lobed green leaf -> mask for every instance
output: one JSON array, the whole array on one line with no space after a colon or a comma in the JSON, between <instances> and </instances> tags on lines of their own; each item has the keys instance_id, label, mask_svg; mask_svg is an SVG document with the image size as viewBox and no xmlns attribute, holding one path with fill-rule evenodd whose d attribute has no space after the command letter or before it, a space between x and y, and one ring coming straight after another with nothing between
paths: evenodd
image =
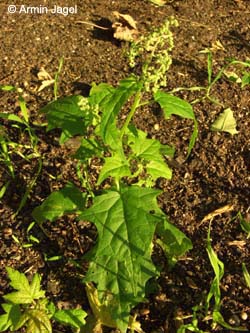
<instances>
[{"instance_id":1,"label":"lobed green leaf","mask_svg":"<svg viewBox=\"0 0 250 333\"><path fill-rule=\"evenodd\" d=\"M143 300L145 293L145 285L148 279L156 275L156 270L151 260L151 246L156 224L159 221L161 213L157 205L156 198L160 191L152 189L135 187L123 187L120 192L111 191L95 198L93 205L82 214L80 218L95 223L98 230L98 240L92 255L90 266L87 274L86 281L91 281L97 283L98 295L101 301L109 305L111 315L116 322L118 327L125 333L129 320L129 312L134 305Z\"/></svg>"},{"instance_id":2,"label":"lobed green leaf","mask_svg":"<svg viewBox=\"0 0 250 333\"><path fill-rule=\"evenodd\" d=\"M41 280L39 275L35 274L32 280L31 284L29 284L29 282L25 275L25 274L19 272L9 267L6 268L8 275L11 281L10 284L13 288L17 290L16 292L12 292L2 297L6 300L14 304L28 304L32 303L35 299L43 298L45 295L45 291L41 290L40 281Z\"/></svg>"},{"instance_id":3,"label":"lobed green leaf","mask_svg":"<svg viewBox=\"0 0 250 333\"><path fill-rule=\"evenodd\" d=\"M38 309L27 309L23 314L18 324L19 328L26 326L26 333L52 333L52 328L49 316L48 315L42 308L42 310Z\"/></svg>"}]
</instances>

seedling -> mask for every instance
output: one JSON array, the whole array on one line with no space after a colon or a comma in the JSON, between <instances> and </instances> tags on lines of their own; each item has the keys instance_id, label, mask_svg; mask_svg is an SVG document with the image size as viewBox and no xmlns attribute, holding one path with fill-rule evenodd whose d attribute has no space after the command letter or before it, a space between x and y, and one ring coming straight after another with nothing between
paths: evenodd
<instances>
[{"instance_id":1,"label":"seedling","mask_svg":"<svg viewBox=\"0 0 250 333\"><path fill-rule=\"evenodd\" d=\"M151 259L154 235L156 234L171 265L192 246L191 241L180 231L172 225L157 205L157 196L162 192L152 188L159 177L171 179L172 171L166 162L165 157L174 157L174 148L149 137L147 133L137 128L133 123L133 118L136 112L142 112L143 105L150 105L152 101L149 96L163 109L163 115L167 119L174 115L192 120L194 124L194 130L190 140L187 155L189 155L197 137L197 123L191 105L183 100L160 90L160 87L167 85L166 74L172 61L171 52L174 45L170 27L178 25L175 20L171 19L147 36L143 36L132 44L129 57L131 66L140 65L140 75L131 74L128 78L121 80L116 88L106 83L92 86L89 97L71 96L60 98L44 107L41 111L45 113L48 121L48 129L61 128L60 144L66 144L73 136L81 136L80 146L73 155L83 166L82 178L87 185L84 194L72 184L68 184L65 188L50 195L33 213L33 217L41 225L47 220L53 221L66 213L75 213L79 219L87 220L95 224L98 232L98 237L95 247L85 258L90 261L89 269L85 278L89 299L95 295L95 315L102 311L97 307L104 305L113 325L124 333L131 324L130 310L145 298L145 283L151 278L157 276L158 272ZM88 184L88 174L94 158L104 162L100 169L96 184ZM128 100L132 104L124 121L119 120L121 112ZM108 325L107 321L103 322L103 318L96 318L96 323ZM106 189L100 193L100 189L105 181ZM91 293L88 286L95 286ZM99 194L95 195L98 188ZM137 325L134 330L139 330Z\"/></svg>"},{"instance_id":2,"label":"seedling","mask_svg":"<svg viewBox=\"0 0 250 333\"><path fill-rule=\"evenodd\" d=\"M243 88L249 84L250 80L250 74L243 69L250 67L250 61L240 61L233 59L228 59L227 63L218 71L218 73L213 74L213 58L212 51L208 48L201 51L200 53L203 53L207 55L207 86L182 87L175 88L169 93L174 93L180 91L199 91L203 93L201 97L195 99L190 103L193 105L201 101L206 99L215 104L225 108L222 102L218 101L212 94L212 90L216 84L223 76L227 77L230 81L234 82L241 83L241 87ZM233 68L237 67L244 68L240 70L240 77L233 71L228 70L233 67ZM228 108L225 109L228 110Z\"/></svg>"},{"instance_id":3,"label":"seedling","mask_svg":"<svg viewBox=\"0 0 250 333\"><path fill-rule=\"evenodd\" d=\"M23 273L17 271L9 267L7 269L8 275L11 281L10 284L16 291L10 293L4 296L3 297L6 302L1 305L5 313L6 314L0 315L0 332L11 331L16 331L25 326L27 333L52 333L51 319L55 320L61 323L80 329L85 323L86 314L82 309L68 310L57 310L53 304L46 298L45 293L41 288L41 276L36 273L30 282Z\"/></svg>"},{"instance_id":4,"label":"seedling","mask_svg":"<svg viewBox=\"0 0 250 333\"><path fill-rule=\"evenodd\" d=\"M18 215L21 210L24 206L35 184L37 179L41 172L42 168L42 158L39 153L37 144L39 140L31 124L30 125L29 113L27 109L25 101L22 95L22 90L13 86L0 86L0 89L4 91L12 91L18 93L18 99L21 112L21 117L14 114L4 113L0 113L0 118L8 120L11 124L19 129L21 133L26 132L28 133L30 141L30 147L19 143L14 142L9 138L5 132L3 127L0 128L1 132L0 135L1 155L6 167L10 174L13 179L15 178L15 169L13 164L11 160L11 155L14 153L18 154L22 158L29 162L30 161L35 158L37 161L37 169L33 177L27 186L24 194L14 215ZM27 155L22 151L28 148L32 150L31 154Z\"/></svg>"},{"instance_id":5,"label":"seedling","mask_svg":"<svg viewBox=\"0 0 250 333\"><path fill-rule=\"evenodd\" d=\"M184 333L189 331L199 333L207 333L199 329L199 318L203 318L203 320L212 320L212 329L216 329L216 326L219 325L229 330L236 331L247 331L247 329L243 327L234 327L228 324L224 319L220 311L221 305L221 299L220 282L224 274L224 266L223 262L219 259L212 247L210 234L211 232L211 226L212 218L210 221L208 233L207 238L207 246L206 248L210 263L213 269L215 275L205 301L205 305L201 304L193 307L193 311L192 322L188 324L184 324L178 329L178 333ZM249 275L246 268L245 263L242 266L244 276L247 284L250 283ZM211 302L214 298L214 302L211 316Z\"/></svg>"}]
</instances>

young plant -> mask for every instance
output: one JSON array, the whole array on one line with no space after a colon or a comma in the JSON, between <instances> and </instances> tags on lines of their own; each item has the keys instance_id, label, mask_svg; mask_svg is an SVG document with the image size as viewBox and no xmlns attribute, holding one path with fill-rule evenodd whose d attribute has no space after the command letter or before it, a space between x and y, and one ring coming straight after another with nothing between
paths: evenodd
<instances>
[{"instance_id":1,"label":"young plant","mask_svg":"<svg viewBox=\"0 0 250 333\"><path fill-rule=\"evenodd\" d=\"M14 216L18 215L21 210L24 206L31 192L42 169L42 158L38 150L38 144L37 146L39 140L33 128L29 118L29 113L27 109L25 101L22 95L22 90L13 86L0 86L0 90L7 91L15 91L18 95L18 99L19 105L21 112L21 117L14 114L6 113L0 113L0 118L8 120L12 126L18 128L20 131L20 133L28 133L30 145L24 145L20 143L15 142L10 139L5 132L3 126L0 128L1 132L0 135L1 155L6 167L10 174L13 179L15 178L15 169L10 156L14 153L18 155L23 159L29 162L33 159L37 159L37 166L36 171L33 177L27 186L17 209ZM33 151L27 155L22 151L28 148Z\"/></svg>"},{"instance_id":2,"label":"young plant","mask_svg":"<svg viewBox=\"0 0 250 333\"><path fill-rule=\"evenodd\" d=\"M11 331L11 332L16 331L24 327L26 328L26 333L52 333L51 319L55 320L63 324L72 326L72 327L80 329L85 323L84 318L86 317L86 313L82 309L68 310L56 310L55 306L46 298L45 293L41 288L41 276L36 273L30 282L23 273L18 272L18 271L8 267L7 270L10 280L10 284L16 291L10 293L3 296L6 303L1 304L5 314L0 315L0 332Z\"/></svg>"},{"instance_id":3,"label":"young plant","mask_svg":"<svg viewBox=\"0 0 250 333\"><path fill-rule=\"evenodd\" d=\"M247 331L247 329L243 327L234 327L230 325L224 320L223 316L220 311L221 305L221 299L220 282L224 274L224 265L222 261L218 257L212 247L210 234L211 232L211 219L209 227L207 238L207 246L206 248L209 259L215 275L205 301L205 304L203 303L194 307L193 308L192 323L184 324L178 329L177 333L193 332L200 333L208 333L203 331L199 327L199 320L212 320L212 329L216 329L216 326L219 325L226 329L230 331ZM250 282L247 270L244 263L242 266L245 279L246 283ZM214 299L214 302L211 317L211 300Z\"/></svg>"},{"instance_id":4,"label":"young plant","mask_svg":"<svg viewBox=\"0 0 250 333\"><path fill-rule=\"evenodd\" d=\"M157 199L161 192L153 187L159 177L171 179L172 171L166 162L165 157L174 157L174 148L149 137L148 133L136 127L132 121L136 112L142 112L143 106L152 104L152 99L163 109L163 115L167 119L174 115L193 120L194 130L189 143L187 156L189 155L197 136L197 123L191 105L183 100L160 90L160 86L166 86L166 74L172 62L171 53L173 46L173 37L170 27L178 25L175 20L170 19L152 33L137 40L131 47L129 59L131 66L137 65L138 75L132 74L128 78L121 80L116 88L105 83L93 86L87 99L81 96L70 96L58 99L40 110L46 114L48 122L48 129L61 128L60 144L64 144L73 137L80 136L80 146L73 156L85 166L82 178L86 177L86 186L84 194L70 182L65 188L50 195L42 204L33 211L33 216L40 225L47 220L53 221L66 213L75 213L79 219L89 221L95 224L99 236L95 246L85 258L91 262L85 279L87 292L93 312L97 316L96 325L113 325L125 333L129 326L139 332L139 326L131 323L130 310L145 298L145 287L148 280L159 274L151 259L153 244L153 237L157 238L171 265L192 246L191 241L179 230L171 224L158 206ZM93 185L88 181L93 159L105 162L100 168L97 183ZM121 112L128 100L132 103L124 122L120 118ZM105 188L101 193L100 188L105 181ZM101 315L101 310L105 308L105 316ZM94 194L98 188L98 195Z\"/></svg>"},{"instance_id":5,"label":"young plant","mask_svg":"<svg viewBox=\"0 0 250 333\"><path fill-rule=\"evenodd\" d=\"M225 106L212 95L212 91L218 81L224 76L232 82L241 83L242 88L250 84L250 73L244 70L246 68L250 68L250 61L241 61L233 59L228 59L226 64L215 74L213 72L213 56L212 52L208 47L200 52L207 55L207 86L182 87L178 87L172 90L170 93L174 93L180 91L199 91L203 93L201 97L197 98L190 103L193 105L201 101L206 99L213 103L221 106L225 109ZM239 68L237 72L240 72L239 76L235 71L231 70L229 71L230 68ZM231 109L227 108L224 111Z\"/></svg>"},{"instance_id":6,"label":"young plant","mask_svg":"<svg viewBox=\"0 0 250 333\"><path fill-rule=\"evenodd\" d=\"M207 251L209 259L214 271L215 275L211 285L210 290L207 296L205 308L207 313L209 308L211 299L214 298L214 305L212 315L213 324L211 328L215 328L217 324L218 324L225 328L229 330L238 331L247 331L247 329L243 327L233 327L224 320L223 316L220 311L221 301L220 282L224 274L224 265L222 261L218 257L211 245L210 231L211 227L211 222L209 228L207 239Z\"/></svg>"}]
</instances>

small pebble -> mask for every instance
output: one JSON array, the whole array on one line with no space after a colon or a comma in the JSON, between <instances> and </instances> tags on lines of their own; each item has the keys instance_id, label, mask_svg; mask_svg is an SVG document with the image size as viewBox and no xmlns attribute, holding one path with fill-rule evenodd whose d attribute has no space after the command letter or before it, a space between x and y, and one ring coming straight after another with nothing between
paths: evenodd
<instances>
[{"instance_id":1,"label":"small pebble","mask_svg":"<svg viewBox=\"0 0 250 333\"><path fill-rule=\"evenodd\" d=\"M156 123L154 126L154 128L157 132L158 131L160 127L159 124Z\"/></svg>"},{"instance_id":2,"label":"small pebble","mask_svg":"<svg viewBox=\"0 0 250 333\"><path fill-rule=\"evenodd\" d=\"M242 313L241 311L241 319L244 320L244 321L248 319L248 317L247 313L243 311Z\"/></svg>"},{"instance_id":3,"label":"small pebble","mask_svg":"<svg viewBox=\"0 0 250 333\"><path fill-rule=\"evenodd\" d=\"M240 324L240 319L237 315L233 315L229 320L229 324L233 326L239 326Z\"/></svg>"}]
</instances>

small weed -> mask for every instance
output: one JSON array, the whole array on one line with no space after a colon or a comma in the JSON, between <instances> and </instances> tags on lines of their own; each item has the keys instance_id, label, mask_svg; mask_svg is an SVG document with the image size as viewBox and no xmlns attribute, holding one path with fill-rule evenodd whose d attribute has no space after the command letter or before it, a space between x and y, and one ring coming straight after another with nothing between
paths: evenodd
<instances>
[{"instance_id":1,"label":"small weed","mask_svg":"<svg viewBox=\"0 0 250 333\"><path fill-rule=\"evenodd\" d=\"M220 311L221 305L221 297L220 282L224 274L224 266L223 262L219 259L212 247L210 234L211 232L211 219L209 227L207 238L207 244L206 248L210 263L213 269L215 275L210 287L210 289L206 297L204 304L193 307L192 322L188 324L184 324L178 329L178 333L184 333L189 331L199 333L208 333L199 329L199 320L212 320L211 328L214 330L219 325L229 330L236 331L248 331L243 327L234 327L228 324L224 319ZM249 275L247 278L247 273L245 265L242 265L243 271L246 281L250 282ZM212 310L211 308L211 304L212 298L214 301Z\"/></svg>"},{"instance_id":2,"label":"small weed","mask_svg":"<svg viewBox=\"0 0 250 333\"><path fill-rule=\"evenodd\" d=\"M10 284L16 291L3 296L5 303L1 304L5 314L0 315L0 332L9 331L13 332L25 327L27 333L52 333L51 319L55 320L63 324L71 326L75 328L81 328L85 323L86 314L82 309L68 310L57 310L54 305L46 298L45 293L41 288L41 276L36 273L30 283L25 275L11 268L7 268L8 275L10 279Z\"/></svg>"},{"instance_id":3,"label":"small weed","mask_svg":"<svg viewBox=\"0 0 250 333\"><path fill-rule=\"evenodd\" d=\"M22 133L28 133L29 138L30 142L30 146L15 142L10 139L5 132L3 126L1 126L0 131L0 135L1 159L5 165L7 171L11 175L12 179L15 179L15 170L14 165L11 158L14 153L18 155L23 159L29 162L34 159L38 160L37 161L37 169L33 177L27 186L25 192L22 197L14 216L18 215L24 206L41 172L42 168L42 157L38 150L38 142L39 140L33 128L29 118L29 113L27 109L26 104L22 96L22 90L13 86L0 86L0 89L4 91L15 91L18 95L19 106L21 111L21 115L20 117L14 114L4 113L0 113L0 118L8 120L12 126L17 128ZM27 149L31 149L33 151L29 154L26 154L25 151Z\"/></svg>"}]
</instances>

